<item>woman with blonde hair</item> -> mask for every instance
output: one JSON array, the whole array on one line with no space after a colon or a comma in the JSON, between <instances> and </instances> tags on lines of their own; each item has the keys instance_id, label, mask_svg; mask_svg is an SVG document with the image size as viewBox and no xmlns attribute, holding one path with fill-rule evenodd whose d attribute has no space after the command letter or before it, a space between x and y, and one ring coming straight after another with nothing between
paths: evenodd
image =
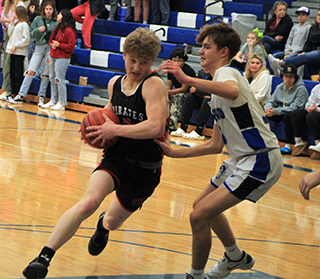
<instances>
[{"instance_id":1,"label":"woman with blonde hair","mask_svg":"<svg viewBox=\"0 0 320 279\"><path fill-rule=\"evenodd\" d=\"M254 53L249 59L246 66L245 72L245 76L249 82L251 91L253 92L255 97L262 107L264 107L265 103L269 100L270 96L271 88L272 78L269 72L266 68L262 58L259 54Z\"/></svg>"}]
</instances>

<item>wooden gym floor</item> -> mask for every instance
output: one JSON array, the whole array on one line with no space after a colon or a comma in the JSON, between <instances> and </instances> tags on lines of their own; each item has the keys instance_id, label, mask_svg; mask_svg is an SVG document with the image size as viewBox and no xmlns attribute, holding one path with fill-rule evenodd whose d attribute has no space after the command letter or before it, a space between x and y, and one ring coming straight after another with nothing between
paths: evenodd
<instances>
[{"instance_id":1,"label":"wooden gym floor","mask_svg":"<svg viewBox=\"0 0 320 279\"><path fill-rule=\"evenodd\" d=\"M92 171L101 158L101 150L94 149L81 142L78 132L79 126L84 114L74 111L54 112L40 109L34 104L11 105L1 100L0 105L0 235L0 278L22 278L22 270L41 250L59 217L81 198ZM142 210L135 213L124 225L121 229L111 233L109 244L103 253L95 258L87 253L87 244L95 228L98 216L103 210L107 210L114 194L108 197L96 213L84 222L74 237L58 251L50 266L48 278L107 279L184 279L184 273L189 271L191 259L191 231L188 219L193 200L197 197L218 169L222 161L228 157L227 152L218 155L187 159L175 159L165 158L161 183L153 195L145 204ZM255 257L256 263L251 272L235 272L227 278L280 278L309 279L320 278L320 188L314 189L311 195L311 200L305 201L299 193L298 185L302 176L320 168L320 161L313 161L306 157L283 156L285 166L281 179L257 204L245 202L226 212L234 231L240 246ZM223 248L214 235L213 244L206 271L223 256ZM185 141L172 137L172 141L176 141L175 148L182 148L199 142Z\"/></svg>"}]
</instances>

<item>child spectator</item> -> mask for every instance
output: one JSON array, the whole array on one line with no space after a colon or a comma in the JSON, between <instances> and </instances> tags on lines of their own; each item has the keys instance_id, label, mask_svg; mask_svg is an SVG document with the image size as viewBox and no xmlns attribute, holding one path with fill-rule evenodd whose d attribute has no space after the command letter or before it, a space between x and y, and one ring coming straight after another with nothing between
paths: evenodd
<instances>
[{"instance_id":1,"label":"child spectator","mask_svg":"<svg viewBox=\"0 0 320 279\"><path fill-rule=\"evenodd\" d=\"M169 96L170 104L170 111L169 130L173 131L177 130L178 122L187 93L189 89L189 86L185 84L181 84L175 77L172 73L168 73L167 83L167 87ZM178 64L185 74L192 77L196 76L195 72L192 67L185 63L188 59L188 55L186 54L184 49L180 47L176 47L170 54L170 59Z\"/></svg>"},{"instance_id":2,"label":"child spectator","mask_svg":"<svg viewBox=\"0 0 320 279\"><path fill-rule=\"evenodd\" d=\"M75 22L70 10L64 9L57 15L58 26L54 29L49 42L49 46L51 46L50 57L49 69L50 73L51 93L51 99L49 103L55 103L55 105L51 106L50 109L57 110L64 110L67 103L67 92L65 76L69 65L70 64L71 54L74 50L76 45L77 37L75 26Z\"/></svg>"},{"instance_id":3,"label":"child spectator","mask_svg":"<svg viewBox=\"0 0 320 279\"><path fill-rule=\"evenodd\" d=\"M15 10L15 14L12 18L8 31L8 34L10 38L5 51L10 54L10 78L12 91L11 95L7 96L7 100L10 101L12 100L14 95L18 94L20 86L21 86L23 79L24 60L28 53L28 47L30 40L30 34L28 22L28 17L26 8L22 6L18 6ZM18 22L14 23L17 18Z\"/></svg>"},{"instance_id":4,"label":"child spectator","mask_svg":"<svg viewBox=\"0 0 320 279\"><path fill-rule=\"evenodd\" d=\"M296 156L301 154L307 147L308 143L304 137L306 130L305 128L308 127L315 140L315 145L310 145L308 149L312 151L311 159L316 160L320 160L320 103L320 84L317 84L312 90L304 109L294 110L291 114L291 119L287 118L287 123L284 125L288 127L286 135L286 141L293 144L295 141L296 145L293 151L292 155ZM299 145L296 144L299 143Z\"/></svg>"},{"instance_id":5,"label":"child spectator","mask_svg":"<svg viewBox=\"0 0 320 279\"><path fill-rule=\"evenodd\" d=\"M303 48L302 53L293 54L283 60L280 60L276 58L272 58L269 62L271 62L271 67L275 75L279 76L282 67L288 64L292 64L298 67L304 65L314 65L318 66L320 62L320 50L319 52L320 44L320 9L319 9L314 23L309 30L308 36Z\"/></svg>"},{"instance_id":6,"label":"child spectator","mask_svg":"<svg viewBox=\"0 0 320 279\"><path fill-rule=\"evenodd\" d=\"M304 108L309 96L308 92L303 82L302 78L297 75L297 68L293 65L288 64L284 68L282 74L282 78L284 82L278 85L275 90L271 97L264 107L266 116L269 118L267 119L277 122L284 121L284 123L288 123L290 120L292 111ZM282 154L291 154L293 142L287 137L288 133L288 126L285 126L286 143L284 147L280 149ZM295 143L295 147L302 145L304 145L303 141L299 141Z\"/></svg>"},{"instance_id":7,"label":"child spectator","mask_svg":"<svg viewBox=\"0 0 320 279\"><path fill-rule=\"evenodd\" d=\"M149 0L135 0L134 18L135 23L136 22L140 22L141 9L141 5L143 2L143 24L147 24L149 19L150 7L150 5Z\"/></svg>"},{"instance_id":8,"label":"child spectator","mask_svg":"<svg viewBox=\"0 0 320 279\"><path fill-rule=\"evenodd\" d=\"M261 41L264 46L266 51L268 54L275 50L284 50L285 45L293 24L292 20L289 15L286 14L287 8L287 3L284 1L276 1L273 6L273 14L271 18L268 22L265 29L264 36Z\"/></svg>"},{"instance_id":9,"label":"child spectator","mask_svg":"<svg viewBox=\"0 0 320 279\"><path fill-rule=\"evenodd\" d=\"M251 89L256 99L260 104L263 108L266 103L270 98L272 79L269 72L266 68L262 58L259 54L253 54L249 59L246 66L245 72L245 76L249 82Z\"/></svg>"},{"instance_id":10,"label":"child spectator","mask_svg":"<svg viewBox=\"0 0 320 279\"><path fill-rule=\"evenodd\" d=\"M23 102L23 98L27 96L29 89L36 74L44 58L45 61L43 70L41 74L41 80L40 87L38 93L39 98L38 101L38 106L44 106L44 99L49 82L49 65L47 61L50 57L50 48L47 40L45 37L46 29L44 25L45 23L47 28L47 32L51 32L58 24L57 20L57 16L54 2L50 0L47 0L44 5L41 6L41 15L37 16L32 23L30 27L30 33L32 38L36 39L36 45L35 50L31 58L29 67L26 73L19 91L19 94L11 101L14 103Z\"/></svg>"},{"instance_id":11,"label":"child spectator","mask_svg":"<svg viewBox=\"0 0 320 279\"><path fill-rule=\"evenodd\" d=\"M263 60L263 64L265 64L265 58L267 58L267 54L259 38L257 33L253 31L252 31L248 33L247 38L247 42L243 45L241 49L236 55L231 62L232 66L238 67L241 71L245 71L246 64L249 58L255 53L259 54Z\"/></svg>"},{"instance_id":12,"label":"child spectator","mask_svg":"<svg viewBox=\"0 0 320 279\"><path fill-rule=\"evenodd\" d=\"M190 93L186 97L181 114L181 126L175 131L171 132L171 135L185 138L189 139L202 140L206 138L202 134L205 126L210 116L210 108L208 104L211 94L202 90L198 89L192 86L189 91ZM189 133L187 131L188 125L193 113L193 109L199 109L199 114L197 120L197 126L195 130ZM209 80L212 80L212 76L210 74L206 69L201 69L198 73L197 77Z\"/></svg>"}]
</instances>

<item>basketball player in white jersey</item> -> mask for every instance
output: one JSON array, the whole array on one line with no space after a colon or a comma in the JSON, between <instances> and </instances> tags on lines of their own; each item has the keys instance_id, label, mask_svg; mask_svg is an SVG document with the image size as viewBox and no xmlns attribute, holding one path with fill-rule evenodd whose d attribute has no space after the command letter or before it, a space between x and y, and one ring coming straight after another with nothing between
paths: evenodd
<instances>
[{"instance_id":1,"label":"basketball player in white jersey","mask_svg":"<svg viewBox=\"0 0 320 279\"><path fill-rule=\"evenodd\" d=\"M180 82L211 93L212 95L210 106L216 122L211 140L192 148L178 149L171 149L168 138L164 143L157 141L167 156L178 158L190 157L220 153L225 145L231 157L223 162L216 176L212 178L209 184L195 201L190 217L193 238L192 251L192 266L190 272L186 274L186 279L205 279L204 271L211 248L211 228L224 246L226 251L222 260L211 268L206 276L211 279L216 278L226 278L233 269L251 269L255 262L254 258L239 248L227 219L223 212L244 200L255 202L261 198L278 180L282 172L283 164L276 136L270 131L268 122L261 107L249 89L249 85L242 72L235 68L229 66L229 61L239 50L241 42L239 36L232 28L224 23L204 26L197 37L197 43L202 44L199 54L201 55L201 67L208 69L213 78L212 81L194 78L185 75L177 65L170 60L163 62L157 69L166 73L173 73Z\"/></svg>"}]
</instances>

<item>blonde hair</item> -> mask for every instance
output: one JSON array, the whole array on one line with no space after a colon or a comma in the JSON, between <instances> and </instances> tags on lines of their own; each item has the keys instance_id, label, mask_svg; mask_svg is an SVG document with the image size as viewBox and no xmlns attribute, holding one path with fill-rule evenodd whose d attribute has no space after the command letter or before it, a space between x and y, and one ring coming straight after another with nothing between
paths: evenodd
<instances>
[{"instance_id":1,"label":"blonde hair","mask_svg":"<svg viewBox=\"0 0 320 279\"><path fill-rule=\"evenodd\" d=\"M255 79L262 71L267 70L265 66L264 62L260 54L254 53L248 60L246 64L245 72L245 76L248 80L251 76L251 78ZM249 66L251 62L254 59L258 59L261 63L261 67L259 71L253 76L252 75L250 71Z\"/></svg>"},{"instance_id":2,"label":"blonde hair","mask_svg":"<svg viewBox=\"0 0 320 279\"><path fill-rule=\"evenodd\" d=\"M10 10L15 10L12 8L15 8L13 1L14 0L6 0L4 6L4 10L3 8L4 12L4 16L7 16Z\"/></svg>"},{"instance_id":3,"label":"blonde hair","mask_svg":"<svg viewBox=\"0 0 320 279\"><path fill-rule=\"evenodd\" d=\"M123 51L124 55L129 54L133 57L139 59L143 59L149 61L154 61L158 55L161 47L160 39L156 36L155 32L147 28L138 28L129 34L126 38L125 42L123 46Z\"/></svg>"},{"instance_id":4,"label":"blonde hair","mask_svg":"<svg viewBox=\"0 0 320 279\"><path fill-rule=\"evenodd\" d=\"M248 33L247 36L247 38L249 34L253 34L254 35L257 42L257 45L258 43L261 47L263 51L264 56L265 60L267 57L267 52L265 50L264 46L261 41L257 33L253 31L252 31Z\"/></svg>"}]
</instances>

